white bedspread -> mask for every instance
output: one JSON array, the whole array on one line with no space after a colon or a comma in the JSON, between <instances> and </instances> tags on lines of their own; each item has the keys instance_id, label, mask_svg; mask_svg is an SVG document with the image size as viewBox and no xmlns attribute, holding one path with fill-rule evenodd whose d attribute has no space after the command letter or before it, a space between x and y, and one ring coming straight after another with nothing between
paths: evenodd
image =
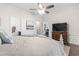
<instances>
[{"instance_id":1,"label":"white bedspread","mask_svg":"<svg viewBox=\"0 0 79 59\"><path fill-rule=\"evenodd\" d=\"M18 37L14 37L14 43L12 44L8 44L0 45L0 55L8 55L11 56L9 55L13 56L17 55L18 56L61 56L65 55L64 50L59 42L49 38L39 37L28 37L16 36Z\"/></svg>"}]
</instances>

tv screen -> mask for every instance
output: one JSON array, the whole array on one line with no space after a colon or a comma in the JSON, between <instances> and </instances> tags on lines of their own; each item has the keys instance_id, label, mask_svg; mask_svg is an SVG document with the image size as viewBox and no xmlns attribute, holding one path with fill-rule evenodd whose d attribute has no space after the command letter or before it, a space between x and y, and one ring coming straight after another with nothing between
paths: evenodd
<instances>
[{"instance_id":1,"label":"tv screen","mask_svg":"<svg viewBox=\"0 0 79 59\"><path fill-rule=\"evenodd\" d=\"M55 23L57 24L52 24L53 27L52 28L53 31L67 31L67 23Z\"/></svg>"}]
</instances>

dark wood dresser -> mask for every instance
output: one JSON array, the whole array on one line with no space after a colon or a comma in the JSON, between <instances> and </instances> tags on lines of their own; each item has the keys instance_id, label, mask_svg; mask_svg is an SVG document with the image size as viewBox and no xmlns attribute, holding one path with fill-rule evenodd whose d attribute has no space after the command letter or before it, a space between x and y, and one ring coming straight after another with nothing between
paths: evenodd
<instances>
[{"instance_id":1,"label":"dark wood dresser","mask_svg":"<svg viewBox=\"0 0 79 59\"><path fill-rule=\"evenodd\" d=\"M58 41L59 41L60 37L61 33L62 35L64 44L67 45L68 45L68 32L52 32L52 38Z\"/></svg>"}]
</instances>

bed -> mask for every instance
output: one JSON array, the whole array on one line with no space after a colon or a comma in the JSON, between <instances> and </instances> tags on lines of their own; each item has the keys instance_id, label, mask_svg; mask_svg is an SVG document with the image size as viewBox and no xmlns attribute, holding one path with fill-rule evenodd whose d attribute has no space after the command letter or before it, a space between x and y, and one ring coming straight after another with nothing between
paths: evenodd
<instances>
[{"instance_id":1,"label":"bed","mask_svg":"<svg viewBox=\"0 0 79 59\"><path fill-rule=\"evenodd\" d=\"M66 55L62 46L61 43L50 38L41 36L32 37L20 36L14 36L13 39L13 43L11 44L5 44L1 45L0 43L0 55L5 56L65 56Z\"/></svg>"}]
</instances>

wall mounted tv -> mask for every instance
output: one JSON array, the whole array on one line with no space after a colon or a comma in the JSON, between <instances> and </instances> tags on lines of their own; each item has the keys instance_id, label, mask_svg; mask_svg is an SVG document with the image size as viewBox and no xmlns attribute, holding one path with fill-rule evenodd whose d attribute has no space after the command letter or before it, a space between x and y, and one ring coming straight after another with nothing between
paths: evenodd
<instances>
[{"instance_id":1,"label":"wall mounted tv","mask_svg":"<svg viewBox=\"0 0 79 59\"><path fill-rule=\"evenodd\" d=\"M52 24L52 31L56 32L57 31L67 31L67 23L55 23L57 24Z\"/></svg>"}]
</instances>

